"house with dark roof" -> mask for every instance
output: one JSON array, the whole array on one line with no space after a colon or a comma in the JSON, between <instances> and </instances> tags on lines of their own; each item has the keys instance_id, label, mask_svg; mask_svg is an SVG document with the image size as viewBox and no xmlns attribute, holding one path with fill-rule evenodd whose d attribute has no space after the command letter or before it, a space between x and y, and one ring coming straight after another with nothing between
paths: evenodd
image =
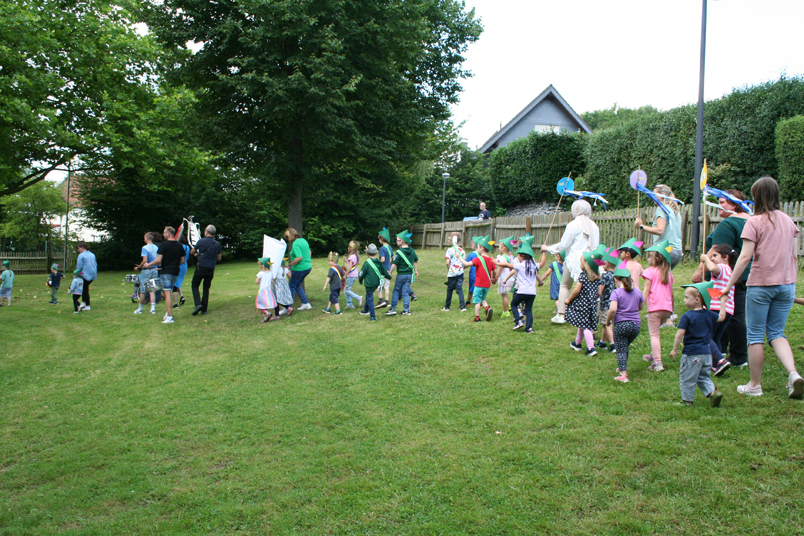
<instances>
[{"instance_id":1,"label":"house with dark roof","mask_svg":"<svg viewBox=\"0 0 804 536\"><path fill-rule=\"evenodd\" d=\"M498 148L503 147L518 138L525 137L534 131L545 133L550 132L559 133L592 132L591 128L571 107L551 84L507 124L497 132L479 149L481 153L487 154Z\"/></svg>"}]
</instances>

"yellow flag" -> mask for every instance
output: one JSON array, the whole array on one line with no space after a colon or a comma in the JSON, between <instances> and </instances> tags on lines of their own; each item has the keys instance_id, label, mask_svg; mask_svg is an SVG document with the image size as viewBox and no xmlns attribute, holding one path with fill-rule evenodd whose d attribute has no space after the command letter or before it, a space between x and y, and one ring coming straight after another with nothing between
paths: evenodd
<instances>
[{"instance_id":1,"label":"yellow flag","mask_svg":"<svg viewBox=\"0 0 804 536\"><path fill-rule=\"evenodd\" d=\"M708 176L708 171L706 159L704 159L704 162L700 178L700 189L703 191L707 184Z\"/></svg>"}]
</instances>

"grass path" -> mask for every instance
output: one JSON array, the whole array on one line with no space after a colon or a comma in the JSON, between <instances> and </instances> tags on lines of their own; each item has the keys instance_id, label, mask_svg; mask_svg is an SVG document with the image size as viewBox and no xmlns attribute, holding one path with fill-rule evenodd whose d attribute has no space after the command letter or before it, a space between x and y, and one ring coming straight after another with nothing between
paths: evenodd
<instances>
[{"instance_id":1,"label":"grass path","mask_svg":"<svg viewBox=\"0 0 804 536\"><path fill-rule=\"evenodd\" d=\"M741 398L734 388L748 379L748 370L730 371L715 384L726 394L721 408L711 409L697 392L695 408L679 407L677 363L665 357L666 373L650 374L639 356L648 350L646 326L633 347L628 385L614 383L615 356L605 353L588 359L568 348L575 328L549 324L553 305L544 286L536 300L534 334L512 332L508 321L471 324L471 312L442 312L446 277L440 252L423 252L412 317L379 317L374 324L351 309L338 318L321 313L329 292L319 292L326 276L324 259L317 259L306 283L315 308L265 325L254 312L256 262L219 265L214 281L209 315L192 317L189 303L178 312L174 325L161 325L162 303L158 315L134 315L123 273L103 273L93 288L92 312L74 315L70 298L62 294L62 306L50 306L44 276L17 276L13 308L0 308L0 535L215 534L576 534L798 535L804 533L804 467L803 402L786 399L786 375L769 348L761 399ZM792 311L786 330L800 363L804 336L804 307ZM678 283L689 280L691 268L683 265L675 273ZM663 347L668 357L674 333L663 329Z\"/></svg>"}]
</instances>

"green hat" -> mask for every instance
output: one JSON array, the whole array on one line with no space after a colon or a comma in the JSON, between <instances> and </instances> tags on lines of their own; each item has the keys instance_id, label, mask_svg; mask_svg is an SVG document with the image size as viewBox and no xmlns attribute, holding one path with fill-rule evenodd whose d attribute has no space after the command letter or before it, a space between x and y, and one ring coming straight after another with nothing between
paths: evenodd
<instances>
[{"instance_id":1,"label":"green hat","mask_svg":"<svg viewBox=\"0 0 804 536\"><path fill-rule=\"evenodd\" d=\"M473 237L472 239L474 243L483 247L490 253L493 249L493 244L496 243L492 240L490 240L490 235L487 235L483 237Z\"/></svg>"},{"instance_id":2,"label":"green hat","mask_svg":"<svg viewBox=\"0 0 804 536\"><path fill-rule=\"evenodd\" d=\"M390 236L390 232L387 228L383 227L383 229L377 234L382 237L386 240L389 244L391 240Z\"/></svg>"},{"instance_id":3,"label":"green hat","mask_svg":"<svg viewBox=\"0 0 804 536\"><path fill-rule=\"evenodd\" d=\"M704 305L706 309L710 309L711 297L712 299L711 291L714 290L714 283L710 281L709 282L705 282L694 284L681 285L683 288L692 287L697 289L702 298Z\"/></svg>"},{"instance_id":4,"label":"green hat","mask_svg":"<svg viewBox=\"0 0 804 536\"><path fill-rule=\"evenodd\" d=\"M670 252L674 249L670 245L668 240L664 240L647 249L646 248L645 252L651 251L660 253L670 264Z\"/></svg>"},{"instance_id":5,"label":"green hat","mask_svg":"<svg viewBox=\"0 0 804 536\"><path fill-rule=\"evenodd\" d=\"M503 245L510 251L508 252L515 252L517 248L515 248L512 242L514 237L512 236L511 236L506 238L502 239L497 242L498 245L502 244Z\"/></svg>"},{"instance_id":6,"label":"green hat","mask_svg":"<svg viewBox=\"0 0 804 536\"><path fill-rule=\"evenodd\" d=\"M637 241L633 236L625 243L618 248L618 250L629 249L633 251L638 255L640 254L640 249L645 243L641 241Z\"/></svg>"},{"instance_id":7,"label":"green hat","mask_svg":"<svg viewBox=\"0 0 804 536\"><path fill-rule=\"evenodd\" d=\"M599 274L599 268L594 259L592 252L583 252L583 257L586 262L591 268L594 273Z\"/></svg>"},{"instance_id":8,"label":"green hat","mask_svg":"<svg viewBox=\"0 0 804 536\"><path fill-rule=\"evenodd\" d=\"M396 237L397 238L408 244L410 244L412 236L412 234L408 232L408 229L397 234Z\"/></svg>"},{"instance_id":9,"label":"green hat","mask_svg":"<svg viewBox=\"0 0 804 536\"><path fill-rule=\"evenodd\" d=\"M530 242L526 241L522 241L522 242L516 252L517 254L521 253L533 257L535 256Z\"/></svg>"},{"instance_id":10,"label":"green hat","mask_svg":"<svg viewBox=\"0 0 804 536\"><path fill-rule=\"evenodd\" d=\"M519 241L521 242L530 244L532 247L535 236L533 236L528 233L523 237L519 237Z\"/></svg>"},{"instance_id":11,"label":"green hat","mask_svg":"<svg viewBox=\"0 0 804 536\"><path fill-rule=\"evenodd\" d=\"M607 250L605 244L601 243L600 243L595 250L591 252L593 254L593 258L598 259L598 260L602 259L605 254Z\"/></svg>"},{"instance_id":12,"label":"green hat","mask_svg":"<svg viewBox=\"0 0 804 536\"><path fill-rule=\"evenodd\" d=\"M562 259L562 261L565 261L566 259L566 255L567 251L565 250L558 252L558 255L560 255Z\"/></svg>"},{"instance_id":13,"label":"green hat","mask_svg":"<svg viewBox=\"0 0 804 536\"><path fill-rule=\"evenodd\" d=\"M57 269L59 269L59 265L57 263L53 263L55 264L52 264L51 269L59 270Z\"/></svg>"},{"instance_id":14,"label":"green hat","mask_svg":"<svg viewBox=\"0 0 804 536\"><path fill-rule=\"evenodd\" d=\"M631 277L631 274L627 267L627 261L622 261L613 272L613 276L618 277Z\"/></svg>"},{"instance_id":15,"label":"green hat","mask_svg":"<svg viewBox=\"0 0 804 536\"><path fill-rule=\"evenodd\" d=\"M270 259L269 257L265 257L261 258L258 258L258 262L265 267L268 268L273 264Z\"/></svg>"},{"instance_id":16,"label":"green hat","mask_svg":"<svg viewBox=\"0 0 804 536\"><path fill-rule=\"evenodd\" d=\"M78 270L74 270L73 273L75 275L80 276L84 273Z\"/></svg>"},{"instance_id":17,"label":"green hat","mask_svg":"<svg viewBox=\"0 0 804 536\"><path fill-rule=\"evenodd\" d=\"M7 267L10 266L10 260L4 260L3 263L3 265Z\"/></svg>"},{"instance_id":18,"label":"green hat","mask_svg":"<svg viewBox=\"0 0 804 536\"><path fill-rule=\"evenodd\" d=\"M606 249L606 251L601 259L604 261L617 267L620 263L620 260L618 255L619 251L612 246L612 247Z\"/></svg>"}]
</instances>

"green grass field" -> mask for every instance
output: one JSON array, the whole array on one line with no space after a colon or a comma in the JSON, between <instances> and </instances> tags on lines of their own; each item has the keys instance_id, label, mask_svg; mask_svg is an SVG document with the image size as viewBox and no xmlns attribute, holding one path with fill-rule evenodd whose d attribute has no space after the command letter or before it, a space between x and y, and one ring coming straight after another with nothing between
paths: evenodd
<instances>
[{"instance_id":1,"label":"green grass field","mask_svg":"<svg viewBox=\"0 0 804 536\"><path fill-rule=\"evenodd\" d=\"M423 252L412 317L380 315L374 324L351 309L339 318L323 314L325 260L317 259L306 285L314 307L279 322L261 323L254 309L256 261L218 266L208 315L192 317L190 303L181 308L173 325L162 325L163 303L157 315L134 315L123 273L103 273L93 287L92 312L74 315L65 280L60 306L47 305L46 276L17 276L12 308L0 308L0 413L0 535L287 534L579 534L798 535L804 533L804 470L803 401L787 400L786 375L769 348L761 399L739 397L734 388L748 380L748 369L729 371L715 383L726 394L721 407L712 409L697 391L695 408L679 406L678 363L668 358L674 332L662 330L666 372L651 374L640 357L649 348L646 325L632 348L629 385L615 383L615 355L604 353L589 359L569 348L575 328L550 324L553 306L546 286L536 298L534 334L512 332L508 320L472 324L470 312L442 312L446 275L441 252ZM786 332L801 363L804 308L793 309ZM677 285L690 279L690 265L676 269Z\"/></svg>"}]
</instances>

